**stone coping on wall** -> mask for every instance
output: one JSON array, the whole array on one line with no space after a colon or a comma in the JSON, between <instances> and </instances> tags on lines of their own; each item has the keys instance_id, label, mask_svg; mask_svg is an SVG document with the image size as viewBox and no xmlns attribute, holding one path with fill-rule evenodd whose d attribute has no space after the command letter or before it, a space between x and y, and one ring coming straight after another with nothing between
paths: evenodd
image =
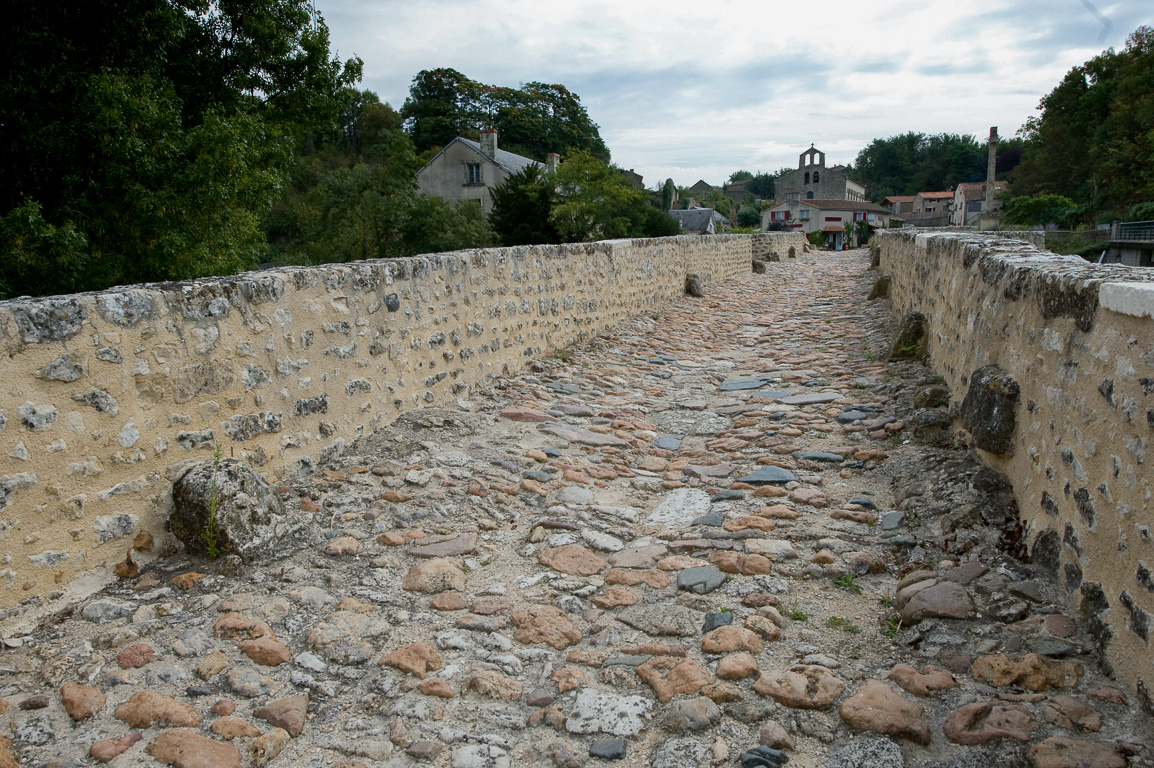
<instances>
[{"instance_id":1,"label":"stone coping on wall","mask_svg":"<svg viewBox=\"0 0 1154 768\"><path fill-rule=\"evenodd\" d=\"M0 618L65 599L105 582L131 547L138 562L146 563L168 544L164 528L174 480L220 447L224 456L245 460L274 483L314 469L407 410L432 405L455 407L470 389L574 342L586 341L623 318L647 312L684 293L687 273L696 273L704 284L746 276L759 253L805 246L793 233L680 237L472 250L395 259L287 268L186 282L120 287L101 292L0 302L0 349L5 353L0 391ZM155 539L151 554L133 546L141 531Z\"/></svg>"},{"instance_id":2,"label":"stone coping on wall","mask_svg":"<svg viewBox=\"0 0 1154 768\"><path fill-rule=\"evenodd\" d=\"M923 315L929 364L949 384L955 426L966 431L986 462L1012 481L1029 557L1067 591L1073 604L1089 619L1105 669L1129 685L1144 705L1154 709L1154 665L1150 648L1154 619L1154 477L1146 458L1154 433L1154 269L1094 264L1077 257L1052 254L1018 237L1020 233L902 231L883 233L877 241L879 269L890 281L890 295L896 316Z\"/></svg>"}]
</instances>

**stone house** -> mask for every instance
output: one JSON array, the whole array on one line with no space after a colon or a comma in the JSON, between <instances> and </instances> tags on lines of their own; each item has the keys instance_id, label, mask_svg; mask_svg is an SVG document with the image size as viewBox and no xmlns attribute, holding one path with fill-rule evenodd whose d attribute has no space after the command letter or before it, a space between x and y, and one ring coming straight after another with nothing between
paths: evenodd
<instances>
[{"instance_id":1,"label":"stone house","mask_svg":"<svg viewBox=\"0 0 1154 768\"><path fill-rule=\"evenodd\" d=\"M736 203L740 204L744 201L746 196L749 192L747 186L750 180L746 179L742 179L731 183L724 189L723 194Z\"/></svg>"},{"instance_id":2,"label":"stone house","mask_svg":"<svg viewBox=\"0 0 1154 768\"><path fill-rule=\"evenodd\" d=\"M511 175L530 165L540 166L540 162L498 148L497 131L492 129L481 130L479 143L460 137L455 138L417 173L418 193L427 196L438 196L447 200L475 200L486 215L491 212L493 203L491 191ZM549 153L547 166L548 170L555 170L559 162L559 154Z\"/></svg>"},{"instance_id":3,"label":"stone house","mask_svg":"<svg viewBox=\"0 0 1154 768\"><path fill-rule=\"evenodd\" d=\"M954 191L950 221L951 225L978 227L980 215L986 212L985 201L987 182L969 182L960 184ZM997 199L997 195L1005 191L1009 184L1005 181L996 181L994 185L995 197L993 213L1000 213L1003 207L1002 201Z\"/></svg>"},{"instance_id":4,"label":"stone house","mask_svg":"<svg viewBox=\"0 0 1154 768\"><path fill-rule=\"evenodd\" d=\"M894 217L902 217L912 212L915 196L911 195L893 195L885 197L882 204L886 207L889 207Z\"/></svg>"},{"instance_id":5,"label":"stone house","mask_svg":"<svg viewBox=\"0 0 1154 768\"><path fill-rule=\"evenodd\" d=\"M688 189L689 196L701 199L706 197L713 191L714 187L703 180L700 180Z\"/></svg>"},{"instance_id":6,"label":"stone house","mask_svg":"<svg viewBox=\"0 0 1154 768\"><path fill-rule=\"evenodd\" d=\"M776 197L788 199L789 193L798 193L802 200L842 200L865 201L865 186L850 179L843 166L826 167L825 153L817 149L811 144L810 148L801 153L797 170L784 174L776 179Z\"/></svg>"},{"instance_id":7,"label":"stone house","mask_svg":"<svg viewBox=\"0 0 1154 768\"><path fill-rule=\"evenodd\" d=\"M799 230L807 235L821 230L826 233L827 242L836 250L843 249L846 223L856 226L857 222L866 221L873 231L887 227L891 214L890 210L869 202L840 199L803 199L791 196L787 201L768 208L762 212L762 232L767 231L771 222L784 222L792 230Z\"/></svg>"}]
</instances>

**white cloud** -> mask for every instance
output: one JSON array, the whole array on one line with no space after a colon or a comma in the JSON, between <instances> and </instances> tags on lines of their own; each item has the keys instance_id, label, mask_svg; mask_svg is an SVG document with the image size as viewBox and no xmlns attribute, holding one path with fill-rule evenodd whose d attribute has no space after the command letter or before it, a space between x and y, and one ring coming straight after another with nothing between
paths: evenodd
<instances>
[{"instance_id":1,"label":"white cloud","mask_svg":"<svg viewBox=\"0 0 1154 768\"><path fill-rule=\"evenodd\" d=\"M1154 24L1154 11L1146 1L1095 2L1112 26L1099 45L1103 27L1079 0L988 0L980 4L842 0L807 3L727 0L706 4L681 0L592 0L544 5L530 0L388 0L316 0L330 28L332 45L342 56L359 55L365 62L364 86L399 108L419 70L448 66L484 83L512 86L531 81L561 82L580 96L619 165L642 173L650 187L667 177L687 186L702 177L716 185L737 169L772 171L796 164L797 155L812 142L827 152L830 163L850 163L870 140L908 131L966 133L983 138L991 125L1012 136L1069 69L1109 46L1121 48L1127 35L1140 24Z\"/></svg>"}]
</instances>

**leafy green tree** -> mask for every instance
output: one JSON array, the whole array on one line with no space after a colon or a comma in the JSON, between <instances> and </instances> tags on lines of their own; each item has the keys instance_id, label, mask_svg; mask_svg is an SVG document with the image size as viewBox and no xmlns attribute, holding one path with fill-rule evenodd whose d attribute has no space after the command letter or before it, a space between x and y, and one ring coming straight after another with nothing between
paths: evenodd
<instances>
[{"instance_id":1,"label":"leafy green tree","mask_svg":"<svg viewBox=\"0 0 1154 768\"><path fill-rule=\"evenodd\" d=\"M499 185L492 190L493 206L489 216L489 221L493 231L501 244L507 246L556 243L561 242L561 237L551 220L555 192L553 179L539 166L528 165L521 170L509 176Z\"/></svg>"},{"instance_id":2,"label":"leafy green tree","mask_svg":"<svg viewBox=\"0 0 1154 768\"><path fill-rule=\"evenodd\" d=\"M1147 221L1154 220L1154 201L1148 201L1133 205L1123 220L1130 221Z\"/></svg>"},{"instance_id":3,"label":"leafy green tree","mask_svg":"<svg viewBox=\"0 0 1154 768\"><path fill-rule=\"evenodd\" d=\"M760 226L761 218L760 212L757 207L750 205L744 205L737 210L736 222L739 226L746 227L755 227Z\"/></svg>"},{"instance_id":4,"label":"leafy green tree","mask_svg":"<svg viewBox=\"0 0 1154 768\"><path fill-rule=\"evenodd\" d=\"M563 153L571 149L585 150L607 163L609 152L579 98L563 85L529 82L518 89L486 85L472 80L455 69L422 70L413 80L409 95L400 113L419 154L445 145L459 135L474 139L482 128L494 128L499 131L501 147L543 162L550 152Z\"/></svg>"},{"instance_id":5,"label":"leafy green tree","mask_svg":"<svg viewBox=\"0 0 1154 768\"><path fill-rule=\"evenodd\" d=\"M360 77L360 62L330 59L327 28L305 0L211 3L176 0L124 0L112 5L66 0L48 3L35 0L10 8L0 39L6 58L0 77L0 206L5 238L0 257L6 295L99 289L110 285L231 273L254 265L269 252L259 221L279 195L298 135L335 129L352 83Z\"/></svg>"},{"instance_id":6,"label":"leafy green tree","mask_svg":"<svg viewBox=\"0 0 1154 768\"><path fill-rule=\"evenodd\" d=\"M605 164L589 152L578 150L568 154L557 170L555 180L558 199L550 212L550 220L565 242L591 241L630 236L629 208L644 204L643 195L616 169Z\"/></svg>"},{"instance_id":7,"label":"leafy green tree","mask_svg":"<svg viewBox=\"0 0 1154 768\"><path fill-rule=\"evenodd\" d=\"M662 210L667 211L671 210L676 190L673 182L671 178L667 178L661 190L661 204Z\"/></svg>"},{"instance_id":8,"label":"leafy green tree","mask_svg":"<svg viewBox=\"0 0 1154 768\"><path fill-rule=\"evenodd\" d=\"M1088 213L1105 209L1119 210L1154 197L1154 103L1154 28L1140 26L1128 39L1124 51L1109 50L1070 70L1060 83L1039 104L1040 114L1028 120L1020 135L1025 141L1025 154L1012 179L1013 191L1020 196L1061 195L1081 204Z\"/></svg>"},{"instance_id":9,"label":"leafy green tree","mask_svg":"<svg viewBox=\"0 0 1154 768\"><path fill-rule=\"evenodd\" d=\"M1070 226L1078 210L1077 203L1064 196L1047 194L1038 196L1013 198L1006 205L1003 219L1007 224L1018 225L1042 225L1057 224L1061 226Z\"/></svg>"},{"instance_id":10,"label":"leafy green tree","mask_svg":"<svg viewBox=\"0 0 1154 768\"><path fill-rule=\"evenodd\" d=\"M743 170L739 170L732 173L728 181L731 183L742 180L752 179L755 175L753 173Z\"/></svg>"},{"instance_id":11,"label":"leafy green tree","mask_svg":"<svg viewBox=\"0 0 1154 768\"><path fill-rule=\"evenodd\" d=\"M774 199L775 193L775 185L777 174L770 174L759 172L752 176L750 182L746 185L746 189L756 198L766 200L770 200Z\"/></svg>"},{"instance_id":12,"label":"leafy green tree","mask_svg":"<svg viewBox=\"0 0 1154 768\"><path fill-rule=\"evenodd\" d=\"M946 190L961 183L984 180L986 173L986 149L973 136L953 134L926 135L913 131L886 139L876 139L858 154L851 176L865 185L867 199L879 200L890 195L912 195L918 192Z\"/></svg>"}]
</instances>

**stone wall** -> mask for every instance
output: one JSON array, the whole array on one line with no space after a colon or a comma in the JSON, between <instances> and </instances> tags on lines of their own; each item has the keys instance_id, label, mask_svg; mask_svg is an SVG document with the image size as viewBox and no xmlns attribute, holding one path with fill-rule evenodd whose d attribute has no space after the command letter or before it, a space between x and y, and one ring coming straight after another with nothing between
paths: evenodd
<instances>
[{"instance_id":1,"label":"stone wall","mask_svg":"<svg viewBox=\"0 0 1154 768\"><path fill-rule=\"evenodd\" d=\"M0 302L0 346L5 354L0 402L0 608L26 607L83 593L101 584L143 531L163 545L173 481L191 465L211 458L215 447L260 469L274 484L339 454L358 437L390 423L400 412L430 404L453 406L472 387L556 349L586 339L626 316L646 312L684 293L686 273L698 273L706 284L749 274L754 251L787 250L795 236L773 234L672 238L481 250L306 268L291 268L183 283L139 286L97 293Z\"/></svg>"},{"instance_id":2,"label":"stone wall","mask_svg":"<svg viewBox=\"0 0 1154 768\"><path fill-rule=\"evenodd\" d=\"M1154 621L1154 472L1146 460L1154 434L1154 271L1126 267L1092 265L1079 258L1056 255L1006 234L946 233L936 234L894 231L881 234L877 241L882 274L890 277L894 314L922 313L928 326L927 349L933 368L944 376L952 389L957 424L968 429L986 461L1012 479L1032 561L1045 567L1090 620L1108 668L1153 710L1154 658L1149 647Z\"/></svg>"}]
</instances>

